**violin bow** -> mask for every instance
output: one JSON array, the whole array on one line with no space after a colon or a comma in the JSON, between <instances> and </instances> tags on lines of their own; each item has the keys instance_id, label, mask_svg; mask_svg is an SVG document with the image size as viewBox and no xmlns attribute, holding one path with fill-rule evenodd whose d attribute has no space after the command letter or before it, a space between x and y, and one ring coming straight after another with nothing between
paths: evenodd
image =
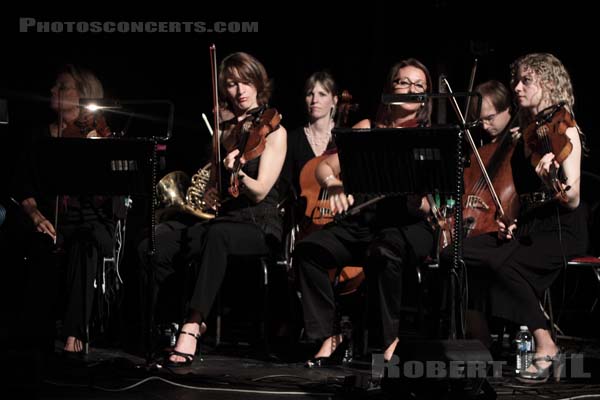
<instances>
[{"instance_id":1,"label":"violin bow","mask_svg":"<svg viewBox=\"0 0 600 400\"><path fill-rule=\"evenodd\" d=\"M477 69L478 61L475 57L473 66L471 72L469 83L467 90L468 93L472 92L474 84ZM468 115L468 114L470 107L471 101L471 97L470 94L467 98L464 114L464 115Z\"/></svg>"},{"instance_id":2,"label":"violin bow","mask_svg":"<svg viewBox=\"0 0 600 400\"><path fill-rule=\"evenodd\" d=\"M214 43L210 47L211 74L212 86L214 118L213 125L214 123L213 146L212 150L213 158L212 162L213 164L213 172L215 175L217 192L220 197L221 193L221 179L220 162L221 158L220 149L220 119L219 115L220 113L218 93L218 68L216 54L216 47Z\"/></svg>"},{"instance_id":3,"label":"violin bow","mask_svg":"<svg viewBox=\"0 0 600 400\"><path fill-rule=\"evenodd\" d=\"M472 136L466 124L465 118L460 109L449 83L446 78L442 78L444 83L448 89L450 96L451 103L465 132L465 135L476 159L483 176L491 194L491 196L497 208L499 216L503 222L508 223L505 213L498 196L494 188L474 141Z\"/></svg>"}]
</instances>

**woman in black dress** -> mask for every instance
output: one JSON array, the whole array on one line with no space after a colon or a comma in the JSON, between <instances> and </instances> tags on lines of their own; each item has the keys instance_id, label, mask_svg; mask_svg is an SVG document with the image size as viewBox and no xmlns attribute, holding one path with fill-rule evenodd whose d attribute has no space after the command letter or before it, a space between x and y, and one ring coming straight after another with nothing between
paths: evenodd
<instances>
[{"instance_id":1,"label":"woman in black dress","mask_svg":"<svg viewBox=\"0 0 600 400\"><path fill-rule=\"evenodd\" d=\"M525 382L546 381L552 370L556 373L562 357L549 332L547 322L539 306L539 298L557 277L566 259L582 254L586 251L587 235L585 216L580 207L580 169L583 144L581 132L572 117L574 99L570 78L562 63L551 54L535 53L518 58L511 66L513 90L519 106L521 134L528 133L520 138L511 160L515 187L521 201L521 215L509 227L500 221L498 234L483 235L465 240L463 254L469 277L480 276L488 287L485 292L478 289L477 293L488 292L487 298L469 300L477 310L527 326L533 333L536 345L534 361L528 369L521 372L519 378ZM558 156L551 151L543 150L527 139L543 132L548 125L543 121L565 114L563 132L572 144L572 149L566 158L557 160ZM557 195L557 188L564 189L564 196ZM556 175L561 183L551 178Z\"/></svg>"}]
</instances>

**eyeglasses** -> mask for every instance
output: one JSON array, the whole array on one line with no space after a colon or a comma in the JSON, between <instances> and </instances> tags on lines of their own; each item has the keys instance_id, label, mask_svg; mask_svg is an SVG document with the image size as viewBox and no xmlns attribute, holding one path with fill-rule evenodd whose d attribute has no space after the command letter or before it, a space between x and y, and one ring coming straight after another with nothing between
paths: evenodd
<instances>
[{"instance_id":1,"label":"eyeglasses","mask_svg":"<svg viewBox=\"0 0 600 400\"><path fill-rule=\"evenodd\" d=\"M393 85L402 89L408 89L412 86L414 86L415 90L415 92L421 93L425 92L426 88L426 86L425 82L419 81L413 82L410 80L406 78L399 78L401 79L396 79L392 81Z\"/></svg>"}]
</instances>

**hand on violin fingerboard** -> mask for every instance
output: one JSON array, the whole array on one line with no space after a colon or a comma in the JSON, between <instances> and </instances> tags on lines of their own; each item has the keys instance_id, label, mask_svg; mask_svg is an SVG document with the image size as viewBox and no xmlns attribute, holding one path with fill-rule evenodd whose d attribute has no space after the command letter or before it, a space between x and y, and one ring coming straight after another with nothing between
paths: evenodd
<instances>
[{"instance_id":1,"label":"hand on violin fingerboard","mask_svg":"<svg viewBox=\"0 0 600 400\"><path fill-rule=\"evenodd\" d=\"M225 168L227 171L231 171L234 169L235 165L236 158L239 154L241 152L237 149L236 149L227 154L227 155L223 160L223 164ZM242 157L241 156L240 161L241 165L245 164L246 160Z\"/></svg>"}]
</instances>

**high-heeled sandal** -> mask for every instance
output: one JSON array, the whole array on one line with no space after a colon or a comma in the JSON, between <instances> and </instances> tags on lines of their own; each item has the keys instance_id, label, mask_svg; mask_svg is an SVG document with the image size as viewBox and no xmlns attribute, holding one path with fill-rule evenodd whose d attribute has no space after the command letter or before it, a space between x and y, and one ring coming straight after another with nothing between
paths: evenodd
<instances>
[{"instance_id":1,"label":"high-heeled sandal","mask_svg":"<svg viewBox=\"0 0 600 400\"><path fill-rule=\"evenodd\" d=\"M179 334L186 334L191 336L196 339L196 350L193 354L185 353L175 350L170 351L166 358L164 362L164 366L170 368L176 368L188 366L192 364L196 355L198 347L198 342L201 336L201 333L192 333L182 330ZM184 358L184 361L172 361L170 358L173 356L178 356Z\"/></svg>"},{"instance_id":2,"label":"high-heeled sandal","mask_svg":"<svg viewBox=\"0 0 600 400\"><path fill-rule=\"evenodd\" d=\"M339 343L329 357L315 357L310 359L305 362L304 366L307 368L319 368L324 367L337 366L342 365L345 359L348 359L348 346L349 340L343 340Z\"/></svg>"},{"instance_id":3,"label":"high-heeled sandal","mask_svg":"<svg viewBox=\"0 0 600 400\"><path fill-rule=\"evenodd\" d=\"M524 370L519 373L516 379L524 383L542 383L547 382L550 376L554 376L556 382L560 382L561 375L565 362L564 354L559 351L553 357L548 355L533 358L532 365L537 369L533 372ZM547 367L541 368L536 364L540 361L551 362Z\"/></svg>"}]
</instances>

